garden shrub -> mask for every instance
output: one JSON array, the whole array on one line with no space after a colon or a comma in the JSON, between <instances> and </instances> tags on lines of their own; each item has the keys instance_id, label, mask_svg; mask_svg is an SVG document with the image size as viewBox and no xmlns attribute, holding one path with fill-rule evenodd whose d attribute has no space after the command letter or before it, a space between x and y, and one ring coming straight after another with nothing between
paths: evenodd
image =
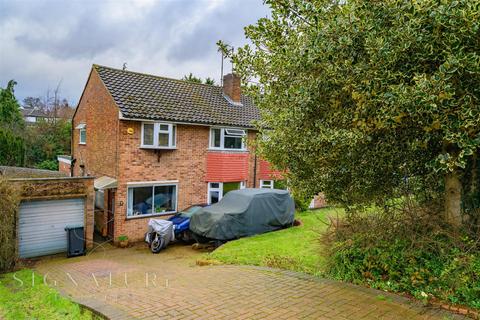
<instances>
[{"instance_id":1,"label":"garden shrub","mask_svg":"<svg viewBox=\"0 0 480 320\"><path fill-rule=\"evenodd\" d=\"M443 223L442 217L438 216L433 208L429 210L410 205L410 208L397 211L371 210L367 213L347 215L344 221L324 236L323 241L328 243L327 274L332 278L370 286L379 289L397 292L406 292L424 301L434 297L455 304L465 305L472 308L480 309L480 240L479 235L468 230L455 230Z\"/></svg>"},{"instance_id":2,"label":"garden shrub","mask_svg":"<svg viewBox=\"0 0 480 320\"><path fill-rule=\"evenodd\" d=\"M0 245L0 272L8 271L14 266L16 254L16 239L15 235L16 231L16 219L19 202L19 196L16 190L7 180L0 177Z\"/></svg>"}]
</instances>

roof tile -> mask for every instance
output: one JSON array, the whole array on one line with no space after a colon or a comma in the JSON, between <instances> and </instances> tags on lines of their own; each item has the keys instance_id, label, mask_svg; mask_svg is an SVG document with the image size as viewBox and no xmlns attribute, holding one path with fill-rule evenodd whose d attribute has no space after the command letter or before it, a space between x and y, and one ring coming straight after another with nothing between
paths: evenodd
<instances>
[{"instance_id":1,"label":"roof tile","mask_svg":"<svg viewBox=\"0 0 480 320\"><path fill-rule=\"evenodd\" d=\"M94 65L95 69L114 99L122 114L123 118L130 119L139 119L174 121L203 124L226 125L245 127L253 127L253 121L260 119L259 111L249 96L241 95L242 106L234 105L228 102L224 96L222 88L218 86L193 83L151 75Z\"/></svg>"}]
</instances>

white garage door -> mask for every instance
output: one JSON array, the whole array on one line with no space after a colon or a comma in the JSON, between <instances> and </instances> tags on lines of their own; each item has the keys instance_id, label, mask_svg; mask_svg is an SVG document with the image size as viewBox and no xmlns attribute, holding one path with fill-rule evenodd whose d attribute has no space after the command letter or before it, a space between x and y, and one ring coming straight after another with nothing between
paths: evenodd
<instances>
[{"instance_id":1,"label":"white garage door","mask_svg":"<svg viewBox=\"0 0 480 320\"><path fill-rule=\"evenodd\" d=\"M27 258L63 252L67 251L67 237L65 229L66 225L84 225L84 200L80 198L76 199L57 200L39 201L32 201L22 202L20 206L19 217L19 256L22 258Z\"/></svg>"}]
</instances>

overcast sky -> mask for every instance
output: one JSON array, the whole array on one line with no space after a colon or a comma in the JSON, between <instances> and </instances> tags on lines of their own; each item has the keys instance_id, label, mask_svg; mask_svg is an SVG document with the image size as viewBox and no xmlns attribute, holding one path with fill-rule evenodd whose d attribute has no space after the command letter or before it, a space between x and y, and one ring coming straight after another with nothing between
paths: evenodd
<instances>
[{"instance_id":1,"label":"overcast sky","mask_svg":"<svg viewBox=\"0 0 480 320\"><path fill-rule=\"evenodd\" d=\"M8 80L14 79L18 82L15 93L19 101L28 96L44 96L48 89L54 89L61 81L60 94L76 106L93 63L119 68L127 61L127 70L143 72L175 78L180 78L190 72L203 78L212 77L219 83L221 58L215 43L220 39L235 46L244 45L246 41L243 28L268 15L269 9L260 0L76 0L43 1L39 0L0 0L0 86L5 87ZM226 63L227 72L231 67Z\"/></svg>"}]
</instances>

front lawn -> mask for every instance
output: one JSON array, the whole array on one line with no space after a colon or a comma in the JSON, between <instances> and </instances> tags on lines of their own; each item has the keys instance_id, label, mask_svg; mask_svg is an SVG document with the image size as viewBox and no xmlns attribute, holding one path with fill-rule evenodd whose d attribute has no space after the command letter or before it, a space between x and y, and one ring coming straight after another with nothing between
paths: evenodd
<instances>
[{"instance_id":1,"label":"front lawn","mask_svg":"<svg viewBox=\"0 0 480 320\"><path fill-rule=\"evenodd\" d=\"M34 274L34 284L32 287L32 270L25 269L14 273L9 273L0 275L0 318L8 320L35 319L79 319L84 320L101 319L89 311L83 309L77 304L67 299L60 296L57 291L44 284L41 276Z\"/></svg>"},{"instance_id":2,"label":"front lawn","mask_svg":"<svg viewBox=\"0 0 480 320\"><path fill-rule=\"evenodd\" d=\"M321 245L319 241L319 233L325 230L328 226L328 221L327 216L335 216L344 212L340 209L332 208L326 208L317 210L311 210L301 213L296 213L296 218L301 220L303 225L282 230L258 235L229 242L206 256L207 258L229 264L236 264L266 266L291 270L317 275L323 271L324 261Z\"/></svg>"}]
</instances>

